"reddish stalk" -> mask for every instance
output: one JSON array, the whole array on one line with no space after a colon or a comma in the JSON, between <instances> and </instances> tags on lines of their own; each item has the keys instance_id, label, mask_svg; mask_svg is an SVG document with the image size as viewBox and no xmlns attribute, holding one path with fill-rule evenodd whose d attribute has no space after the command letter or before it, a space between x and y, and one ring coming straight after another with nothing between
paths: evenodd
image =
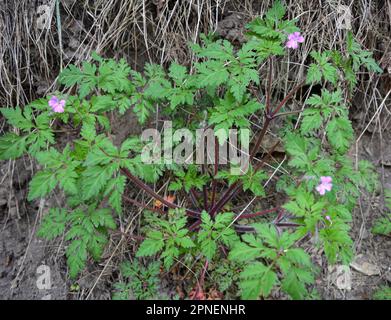
<instances>
[{"instance_id":1,"label":"reddish stalk","mask_svg":"<svg viewBox=\"0 0 391 320\"><path fill-rule=\"evenodd\" d=\"M192 224L189 228L189 231L195 231L199 226L202 222L199 218L197 221Z\"/></svg>"},{"instance_id":2,"label":"reddish stalk","mask_svg":"<svg viewBox=\"0 0 391 320\"><path fill-rule=\"evenodd\" d=\"M237 193L239 190L241 186L241 182L235 182L235 183L231 185L222 197L215 206L211 209L210 214L213 216L220 210L224 207L226 203L232 199ZM280 142L277 142L268 153L261 162L260 164L255 167L255 172L256 172L264 166L266 162L264 161L270 157L273 152L279 143Z\"/></svg>"},{"instance_id":3,"label":"reddish stalk","mask_svg":"<svg viewBox=\"0 0 391 320\"><path fill-rule=\"evenodd\" d=\"M251 162L260 146L271 122L279 111L293 95L296 91L300 89L305 82L306 81L302 81L301 83L291 90L288 94L280 103L274 111L269 111L269 110L265 112L265 121L262 129L259 135L255 144L250 153L250 162ZM214 205L210 211L211 216L213 216L229 201L236 195L237 189L233 192L233 189L236 187L234 183L225 193L215 206ZM264 162L256 168L256 171L263 167ZM268 156L273 152L274 151L269 151ZM278 143L271 149L274 150Z\"/></svg>"},{"instance_id":4,"label":"reddish stalk","mask_svg":"<svg viewBox=\"0 0 391 320\"><path fill-rule=\"evenodd\" d=\"M201 210L201 208L199 204L197 195L194 190L194 189L191 188L189 193L188 196L188 197L192 203L194 207L198 209L199 210Z\"/></svg>"},{"instance_id":5,"label":"reddish stalk","mask_svg":"<svg viewBox=\"0 0 391 320\"><path fill-rule=\"evenodd\" d=\"M203 206L206 211L208 210L208 192L205 184L203 187L203 202L204 206ZM205 174L206 170L205 171L205 167L203 164L201 168L202 174Z\"/></svg>"},{"instance_id":6,"label":"reddish stalk","mask_svg":"<svg viewBox=\"0 0 391 320\"><path fill-rule=\"evenodd\" d=\"M272 83L272 76L273 66L272 57L270 57L269 60L269 64L268 81L268 86L266 94L266 114L269 114L270 108L271 89Z\"/></svg>"},{"instance_id":7,"label":"reddish stalk","mask_svg":"<svg viewBox=\"0 0 391 320\"><path fill-rule=\"evenodd\" d=\"M297 91L305 84L305 80L304 80L300 83L290 91L287 95L280 103L277 107L271 114L272 117L275 117L276 115L280 110L293 95L296 91Z\"/></svg>"},{"instance_id":8,"label":"reddish stalk","mask_svg":"<svg viewBox=\"0 0 391 320\"><path fill-rule=\"evenodd\" d=\"M192 294L191 300L204 300L205 298L203 290L204 280L205 282L205 276L208 266L208 261L207 259L201 273L199 281L197 279L197 286L196 286L194 294Z\"/></svg>"},{"instance_id":9,"label":"reddish stalk","mask_svg":"<svg viewBox=\"0 0 391 320\"><path fill-rule=\"evenodd\" d=\"M209 213L212 217L216 215L215 214L223 208L226 203L230 200L233 193L236 187L242 183L238 182L235 182L229 187L217 203L212 208L209 212Z\"/></svg>"},{"instance_id":10,"label":"reddish stalk","mask_svg":"<svg viewBox=\"0 0 391 320\"><path fill-rule=\"evenodd\" d=\"M250 162L252 161L254 157L262 142L268 128L272 120L272 117L268 114L265 113L265 118L266 118L262 129L259 135L255 144L250 153Z\"/></svg>"},{"instance_id":11,"label":"reddish stalk","mask_svg":"<svg viewBox=\"0 0 391 320\"><path fill-rule=\"evenodd\" d=\"M276 223L275 225L279 227L296 227L300 226L300 224L294 223Z\"/></svg>"},{"instance_id":12,"label":"reddish stalk","mask_svg":"<svg viewBox=\"0 0 391 320\"><path fill-rule=\"evenodd\" d=\"M214 147L215 147L214 153L215 151L214 158L214 170L212 184L212 192L211 203L210 207L213 207L215 203L216 192L217 186L217 182L215 178L218 173L219 152L218 147L218 140L215 136L215 143Z\"/></svg>"},{"instance_id":13,"label":"reddish stalk","mask_svg":"<svg viewBox=\"0 0 391 320\"><path fill-rule=\"evenodd\" d=\"M148 206L141 203L126 196L123 196L123 199L128 202L141 208L146 209L150 211L155 212L160 214L164 214L166 213L162 210L157 208L149 207Z\"/></svg>"},{"instance_id":14,"label":"reddish stalk","mask_svg":"<svg viewBox=\"0 0 391 320\"><path fill-rule=\"evenodd\" d=\"M141 189L157 200L158 200L169 208L174 209L183 209L183 208L175 204L168 201L163 197L158 194L152 189L138 178L131 173L127 168L121 168L121 171L137 186ZM185 209L187 214L194 217L199 217L200 213L196 211L189 209Z\"/></svg>"},{"instance_id":15,"label":"reddish stalk","mask_svg":"<svg viewBox=\"0 0 391 320\"><path fill-rule=\"evenodd\" d=\"M262 216L272 212L278 211L280 208L281 207L277 207L273 208L257 212L248 214L243 214L238 217L238 219L246 219L256 217Z\"/></svg>"},{"instance_id":16,"label":"reddish stalk","mask_svg":"<svg viewBox=\"0 0 391 320\"><path fill-rule=\"evenodd\" d=\"M277 114L274 117L273 115L273 119L274 119L278 117L294 114L300 113L303 112L303 109L299 109L301 110L294 110L285 112L281 112Z\"/></svg>"},{"instance_id":17,"label":"reddish stalk","mask_svg":"<svg viewBox=\"0 0 391 320\"><path fill-rule=\"evenodd\" d=\"M242 233L251 232L255 232L255 229L253 227L249 226L247 226L235 224L234 227L237 232Z\"/></svg>"}]
</instances>

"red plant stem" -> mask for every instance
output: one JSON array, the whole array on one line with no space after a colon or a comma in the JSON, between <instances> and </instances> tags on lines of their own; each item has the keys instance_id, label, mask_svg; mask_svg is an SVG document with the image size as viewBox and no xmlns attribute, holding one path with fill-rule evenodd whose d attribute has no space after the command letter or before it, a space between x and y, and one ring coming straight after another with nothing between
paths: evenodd
<instances>
[{"instance_id":1,"label":"red plant stem","mask_svg":"<svg viewBox=\"0 0 391 320\"><path fill-rule=\"evenodd\" d=\"M272 120L272 117L267 113L265 113L265 118L266 118L262 129L259 135L255 144L250 153L250 158L249 162L251 162L260 146L265 135L269 125Z\"/></svg>"},{"instance_id":2,"label":"red plant stem","mask_svg":"<svg viewBox=\"0 0 391 320\"><path fill-rule=\"evenodd\" d=\"M303 109L299 109L301 110L294 110L285 112L281 112L273 116L273 120L274 119L278 117L294 114L303 112Z\"/></svg>"},{"instance_id":3,"label":"red plant stem","mask_svg":"<svg viewBox=\"0 0 391 320\"><path fill-rule=\"evenodd\" d=\"M241 182L235 182L235 183L231 185L222 197L215 206L211 209L210 214L212 216L214 216L220 209L224 207L226 203L232 199L236 194L241 186ZM260 164L255 167L255 172L256 172L264 166L266 162L265 161L273 152L279 143L278 141L272 148L261 162Z\"/></svg>"},{"instance_id":4,"label":"red plant stem","mask_svg":"<svg viewBox=\"0 0 391 320\"><path fill-rule=\"evenodd\" d=\"M189 231L195 231L202 222L200 219L195 222L189 227Z\"/></svg>"},{"instance_id":5,"label":"red plant stem","mask_svg":"<svg viewBox=\"0 0 391 320\"><path fill-rule=\"evenodd\" d=\"M251 232L255 232L255 229L253 227L249 226L235 224L234 227L236 231L242 233Z\"/></svg>"},{"instance_id":6,"label":"red plant stem","mask_svg":"<svg viewBox=\"0 0 391 320\"><path fill-rule=\"evenodd\" d=\"M282 219L284 214L284 210L281 210L278 214L275 220L277 223Z\"/></svg>"},{"instance_id":7,"label":"red plant stem","mask_svg":"<svg viewBox=\"0 0 391 320\"><path fill-rule=\"evenodd\" d=\"M147 193L153 197L161 202L168 207L174 209L180 207L170 202L163 197L156 193L156 192L143 182L137 177L132 174L127 168L121 168L121 170L126 176Z\"/></svg>"},{"instance_id":8,"label":"red plant stem","mask_svg":"<svg viewBox=\"0 0 391 320\"><path fill-rule=\"evenodd\" d=\"M201 272L200 278L201 279L197 280L197 284L194 295L192 296L191 300L193 300L197 298L202 299L204 299L203 288L205 277L206 271L208 267L208 260L206 260L205 264ZM201 297L199 297L199 295L201 292Z\"/></svg>"},{"instance_id":9,"label":"red plant stem","mask_svg":"<svg viewBox=\"0 0 391 320\"><path fill-rule=\"evenodd\" d=\"M272 80L273 64L272 57L270 57L269 60L269 64L268 81L268 86L266 94L266 114L269 114L270 109L270 105L271 91Z\"/></svg>"},{"instance_id":10,"label":"red plant stem","mask_svg":"<svg viewBox=\"0 0 391 320\"><path fill-rule=\"evenodd\" d=\"M268 154L254 167L254 171L256 172L263 167L266 163L265 161L269 158L279 144L280 142L279 140L268 152Z\"/></svg>"},{"instance_id":11,"label":"red plant stem","mask_svg":"<svg viewBox=\"0 0 391 320\"><path fill-rule=\"evenodd\" d=\"M257 212L248 214L244 214L240 215L238 219L244 219L256 217L265 215L272 212L278 211L280 208L281 207L277 207L273 208Z\"/></svg>"},{"instance_id":12,"label":"red plant stem","mask_svg":"<svg viewBox=\"0 0 391 320\"><path fill-rule=\"evenodd\" d=\"M265 120L263 128L250 154L250 163L251 161L255 155L261 144L268 127L269 126L271 121L277 116L277 114L280 110L293 95L293 94L301 88L305 82L305 80L304 80L292 89L276 108L274 111L271 111L267 108L265 112L265 116L266 120Z\"/></svg>"},{"instance_id":13,"label":"red plant stem","mask_svg":"<svg viewBox=\"0 0 391 320\"><path fill-rule=\"evenodd\" d=\"M265 117L265 121L261 132L258 137L256 142L250 153L250 162L251 162L259 148L265 135L269 125L273 118L272 115L270 108L271 110L271 102L270 104L271 96L272 77L273 69L273 62L271 56L269 59L268 86L266 94L266 100Z\"/></svg>"},{"instance_id":14,"label":"red plant stem","mask_svg":"<svg viewBox=\"0 0 391 320\"><path fill-rule=\"evenodd\" d=\"M174 209L178 208L182 210L182 207L168 201L163 197L158 194L152 189L138 178L131 173L127 168L121 168L121 171L137 186L141 189L157 200L158 200L169 208ZM194 217L199 217L200 213L196 211L189 209L185 209L187 214Z\"/></svg>"},{"instance_id":15,"label":"red plant stem","mask_svg":"<svg viewBox=\"0 0 391 320\"><path fill-rule=\"evenodd\" d=\"M156 212L160 214L164 214L166 213L162 210L157 208L152 208L126 196L123 196L123 198L124 200L137 206L138 207L154 212Z\"/></svg>"},{"instance_id":16,"label":"red plant stem","mask_svg":"<svg viewBox=\"0 0 391 320\"><path fill-rule=\"evenodd\" d=\"M253 227L245 225L241 225L235 224L234 227L236 231L242 233L251 232L255 232L255 230ZM293 223L276 223L275 225L279 227L297 227L301 225L294 223Z\"/></svg>"},{"instance_id":17,"label":"red plant stem","mask_svg":"<svg viewBox=\"0 0 391 320\"><path fill-rule=\"evenodd\" d=\"M215 148L214 153L215 151L214 158L214 170L212 184L212 192L211 203L210 207L213 207L215 203L216 192L217 186L217 182L215 178L218 173L219 152L218 144L218 140L215 136Z\"/></svg>"},{"instance_id":18,"label":"red plant stem","mask_svg":"<svg viewBox=\"0 0 391 320\"><path fill-rule=\"evenodd\" d=\"M201 207L200 207L197 195L194 190L194 189L191 188L188 196L194 207L200 210L201 210Z\"/></svg>"},{"instance_id":19,"label":"red plant stem","mask_svg":"<svg viewBox=\"0 0 391 320\"><path fill-rule=\"evenodd\" d=\"M199 283L201 287L203 286L205 278L205 276L208 266L208 260L206 260L204 267L201 274Z\"/></svg>"},{"instance_id":20,"label":"red plant stem","mask_svg":"<svg viewBox=\"0 0 391 320\"><path fill-rule=\"evenodd\" d=\"M221 245L220 248L224 256L227 258L228 256L227 250L224 245Z\"/></svg>"},{"instance_id":21,"label":"red plant stem","mask_svg":"<svg viewBox=\"0 0 391 320\"><path fill-rule=\"evenodd\" d=\"M178 208L181 209L183 208L179 206L171 202L170 202L163 197L158 194L146 184L137 177L132 174L127 168L120 168L121 172L127 176L134 184L144 191L157 200L158 200L169 208L174 209ZM194 217L199 217L200 213L196 211L188 209L185 209L187 214ZM101 147L100 150L107 155L107 153Z\"/></svg>"},{"instance_id":22,"label":"red plant stem","mask_svg":"<svg viewBox=\"0 0 391 320\"><path fill-rule=\"evenodd\" d=\"M270 111L269 108L266 109L265 114L265 120L261 133L260 133L254 146L251 151L250 156L250 162L251 162L259 148L270 124L273 119L278 116L277 114L279 111L292 96L296 91L300 89L305 82L306 81L302 81L301 83L291 90L288 94L280 103L274 111ZM271 102L267 102L267 104L269 103Z\"/></svg>"},{"instance_id":23,"label":"red plant stem","mask_svg":"<svg viewBox=\"0 0 391 320\"><path fill-rule=\"evenodd\" d=\"M305 80L304 80L300 83L290 91L287 95L280 103L276 108L271 114L272 117L276 116L276 115L280 110L293 95L293 94L303 86L305 82Z\"/></svg>"},{"instance_id":24,"label":"red plant stem","mask_svg":"<svg viewBox=\"0 0 391 320\"><path fill-rule=\"evenodd\" d=\"M274 225L281 227L296 227L300 226L300 224L294 223L277 223Z\"/></svg>"},{"instance_id":25,"label":"red plant stem","mask_svg":"<svg viewBox=\"0 0 391 320\"><path fill-rule=\"evenodd\" d=\"M208 192L205 184L203 187L203 202L204 206L203 206L205 210L208 210ZM202 174L205 174L206 170L205 171L205 167L206 166L202 165L201 170L202 170Z\"/></svg>"},{"instance_id":26,"label":"red plant stem","mask_svg":"<svg viewBox=\"0 0 391 320\"><path fill-rule=\"evenodd\" d=\"M235 182L230 186L217 203L212 208L209 212L209 214L213 217L220 209L224 207L224 206L231 198L232 194L237 186L241 184L239 182Z\"/></svg>"},{"instance_id":27,"label":"red plant stem","mask_svg":"<svg viewBox=\"0 0 391 320\"><path fill-rule=\"evenodd\" d=\"M251 162L260 146L265 135L268 127L273 119L274 118L270 114L265 112L265 121L261 133L260 133L256 142L250 153L250 157L249 162ZM218 202L210 211L210 216L214 216L218 210L219 210L231 199L236 195L236 191L232 192L235 187L235 182L226 192ZM270 156L279 143L278 141L268 153L266 158ZM265 163L263 160L260 165L255 168L255 172L259 170ZM298 88L304 83L303 82L298 86L293 90L298 90ZM292 90L288 95L292 95L294 91Z\"/></svg>"}]
</instances>

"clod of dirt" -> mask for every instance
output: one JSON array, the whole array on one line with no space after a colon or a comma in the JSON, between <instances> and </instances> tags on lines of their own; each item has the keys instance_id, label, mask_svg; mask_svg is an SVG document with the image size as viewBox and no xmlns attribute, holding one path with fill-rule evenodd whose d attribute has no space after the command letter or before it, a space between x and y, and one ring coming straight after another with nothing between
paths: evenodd
<instances>
[{"instance_id":1,"label":"clod of dirt","mask_svg":"<svg viewBox=\"0 0 391 320\"><path fill-rule=\"evenodd\" d=\"M370 258L362 254L360 254L356 256L354 260L350 265L353 269L359 272L369 276L379 275L381 271L380 272L380 268L376 265L370 262Z\"/></svg>"},{"instance_id":2,"label":"clod of dirt","mask_svg":"<svg viewBox=\"0 0 391 320\"><path fill-rule=\"evenodd\" d=\"M274 152L285 153L285 149L283 146L282 140L277 137L270 134L266 134L262 142L261 146L267 151L271 150L274 146ZM279 144L276 143L279 142ZM274 145L278 144L277 145L277 146Z\"/></svg>"},{"instance_id":3,"label":"clod of dirt","mask_svg":"<svg viewBox=\"0 0 391 320\"><path fill-rule=\"evenodd\" d=\"M381 164L385 166L391 166L391 146L388 145L383 152L383 156L381 160L380 161Z\"/></svg>"},{"instance_id":4,"label":"clod of dirt","mask_svg":"<svg viewBox=\"0 0 391 320\"><path fill-rule=\"evenodd\" d=\"M219 22L218 28L217 28L216 32L223 38L234 43L245 43L245 37L243 33L244 29L245 20L243 16L237 13L228 16Z\"/></svg>"},{"instance_id":5,"label":"clod of dirt","mask_svg":"<svg viewBox=\"0 0 391 320\"><path fill-rule=\"evenodd\" d=\"M351 284L352 283L351 276L351 272L348 266L343 265L340 265L336 266L330 266L328 267L330 275L329 274L329 279L340 290L348 290L348 291L352 289Z\"/></svg>"},{"instance_id":6,"label":"clod of dirt","mask_svg":"<svg viewBox=\"0 0 391 320\"><path fill-rule=\"evenodd\" d=\"M0 207L7 204L8 203L8 199L9 189L5 186L0 186Z\"/></svg>"}]
</instances>

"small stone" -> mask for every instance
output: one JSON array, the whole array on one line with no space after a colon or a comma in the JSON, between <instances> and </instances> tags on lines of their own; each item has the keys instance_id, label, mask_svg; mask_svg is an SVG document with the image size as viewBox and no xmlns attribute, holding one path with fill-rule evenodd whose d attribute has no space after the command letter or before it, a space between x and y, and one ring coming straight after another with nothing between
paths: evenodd
<instances>
[{"instance_id":1,"label":"small stone","mask_svg":"<svg viewBox=\"0 0 391 320\"><path fill-rule=\"evenodd\" d=\"M0 206L6 205L8 202L9 189L4 186L0 186Z\"/></svg>"},{"instance_id":2,"label":"small stone","mask_svg":"<svg viewBox=\"0 0 391 320\"><path fill-rule=\"evenodd\" d=\"M343 290L351 290L351 274L350 269L346 266L342 265L337 267L337 272L336 285L338 289Z\"/></svg>"},{"instance_id":3,"label":"small stone","mask_svg":"<svg viewBox=\"0 0 391 320\"><path fill-rule=\"evenodd\" d=\"M339 290L345 290L349 291L353 288L351 286L352 282L351 277L351 272L348 266L344 265L333 266L329 266L328 271L330 272L329 279L330 280L334 283Z\"/></svg>"},{"instance_id":4,"label":"small stone","mask_svg":"<svg viewBox=\"0 0 391 320\"><path fill-rule=\"evenodd\" d=\"M350 265L353 269L363 274L370 276L379 275L380 273L380 268L376 265L370 262L370 259L366 256L362 254L360 254L356 256L354 260Z\"/></svg>"}]
</instances>

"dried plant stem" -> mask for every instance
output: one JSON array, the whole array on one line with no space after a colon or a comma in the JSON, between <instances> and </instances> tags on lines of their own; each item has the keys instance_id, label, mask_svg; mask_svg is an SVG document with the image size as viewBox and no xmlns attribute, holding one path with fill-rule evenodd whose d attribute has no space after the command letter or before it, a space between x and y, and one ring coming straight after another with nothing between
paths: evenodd
<instances>
[{"instance_id":1,"label":"dried plant stem","mask_svg":"<svg viewBox=\"0 0 391 320\"><path fill-rule=\"evenodd\" d=\"M63 54L62 35L61 17L60 12L60 0L56 0L56 16L57 26L58 36L60 56L60 71L62 71L63 67Z\"/></svg>"},{"instance_id":2,"label":"dried plant stem","mask_svg":"<svg viewBox=\"0 0 391 320\"><path fill-rule=\"evenodd\" d=\"M247 214L243 214L237 219L246 219L256 217L262 216L267 214L270 213L278 211L281 208L279 207L276 207L269 209L253 213Z\"/></svg>"}]
</instances>

